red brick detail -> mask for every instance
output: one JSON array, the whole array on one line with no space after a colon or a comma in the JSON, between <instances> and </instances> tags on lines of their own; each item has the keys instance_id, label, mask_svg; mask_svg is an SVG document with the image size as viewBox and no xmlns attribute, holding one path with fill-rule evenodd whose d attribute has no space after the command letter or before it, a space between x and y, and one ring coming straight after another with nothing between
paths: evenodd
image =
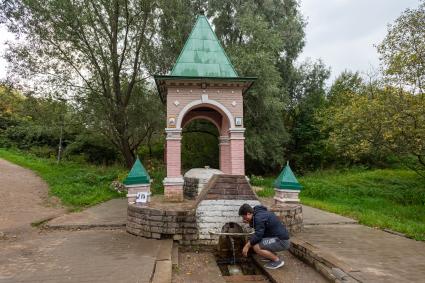
<instances>
[{"instance_id":1,"label":"red brick detail","mask_svg":"<svg viewBox=\"0 0 425 283\"><path fill-rule=\"evenodd\" d=\"M227 174L231 174L231 168L230 143L224 143L220 144L220 169L223 173Z\"/></svg>"},{"instance_id":2,"label":"red brick detail","mask_svg":"<svg viewBox=\"0 0 425 283\"><path fill-rule=\"evenodd\" d=\"M167 177L177 177L181 176L181 141L179 140L167 140L167 151L166 149L167 155Z\"/></svg>"},{"instance_id":3,"label":"red brick detail","mask_svg":"<svg viewBox=\"0 0 425 283\"><path fill-rule=\"evenodd\" d=\"M231 174L234 175L245 175L244 160L244 140L242 139L231 139L230 144L231 167Z\"/></svg>"},{"instance_id":4,"label":"red brick detail","mask_svg":"<svg viewBox=\"0 0 425 283\"><path fill-rule=\"evenodd\" d=\"M164 195L166 200L169 201L183 201L183 186L181 185L164 185Z\"/></svg>"},{"instance_id":5,"label":"red brick detail","mask_svg":"<svg viewBox=\"0 0 425 283\"><path fill-rule=\"evenodd\" d=\"M204 188L197 200L198 203L203 200L217 200L221 199L226 200L258 200L258 199L244 175L226 175L222 174L220 175L214 175L209 182L206 188Z\"/></svg>"}]
</instances>

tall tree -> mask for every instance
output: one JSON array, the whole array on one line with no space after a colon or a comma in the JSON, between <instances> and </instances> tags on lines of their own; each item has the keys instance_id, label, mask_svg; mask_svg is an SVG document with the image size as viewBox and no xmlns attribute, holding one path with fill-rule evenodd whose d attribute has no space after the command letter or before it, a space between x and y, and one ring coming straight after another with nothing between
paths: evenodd
<instances>
[{"instance_id":1,"label":"tall tree","mask_svg":"<svg viewBox=\"0 0 425 283\"><path fill-rule=\"evenodd\" d=\"M259 77L254 86L244 98L246 141L247 170L254 173L262 173L278 169L284 159L284 146L288 136L284 123L284 107L288 98L287 81L289 76L286 72L287 69L295 68L293 64L304 44L304 22L298 10L298 2L294 0L286 1L277 0L255 1L238 1L210 0L208 4L208 15L212 18L216 33L228 53L240 76L254 76Z\"/></svg>"},{"instance_id":2,"label":"tall tree","mask_svg":"<svg viewBox=\"0 0 425 283\"><path fill-rule=\"evenodd\" d=\"M315 116L324 109L326 96L325 81L329 78L330 72L324 64L320 60L316 62L307 61L300 65L295 73L298 77L293 77L289 94L289 100L285 108L285 123L291 138L286 144L285 151L285 155L287 159L292 160L294 164L298 169L303 171L316 169L323 166L325 155L325 147L326 133L320 130L320 122Z\"/></svg>"},{"instance_id":3,"label":"tall tree","mask_svg":"<svg viewBox=\"0 0 425 283\"><path fill-rule=\"evenodd\" d=\"M129 119L129 108L136 93L137 84L141 90L147 79L146 69L154 46L157 29L156 13L157 3L153 0L140 1L126 0L97 1L93 0L72 1L68 0L12 0L0 2L0 20L8 25L9 30L21 36L24 40L15 45L10 45L7 57L13 64L15 73L21 78L31 78L35 87L39 85L38 81L47 82L49 92L56 91L63 94L80 96L88 94L99 98L101 107L92 109L93 113L102 113L105 122L110 125L109 131L103 132L124 156L126 165L130 167L134 160L134 152L147 133L140 130L143 126L132 124Z\"/></svg>"},{"instance_id":4,"label":"tall tree","mask_svg":"<svg viewBox=\"0 0 425 283\"><path fill-rule=\"evenodd\" d=\"M392 26L389 26L387 35L383 41L378 47L378 51L381 57L380 58L386 75L399 86L406 88L409 87L413 93L420 93L422 96L425 91L425 1L421 0L418 8L414 9L407 9L395 22Z\"/></svg>"}]
</instances>

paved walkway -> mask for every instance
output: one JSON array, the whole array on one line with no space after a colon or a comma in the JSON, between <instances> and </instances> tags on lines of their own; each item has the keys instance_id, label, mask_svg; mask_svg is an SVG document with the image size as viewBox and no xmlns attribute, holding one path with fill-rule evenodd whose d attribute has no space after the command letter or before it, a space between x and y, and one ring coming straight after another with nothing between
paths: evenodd
<instances>
[{"instance_id":1,"label":"paved walkway","mask_svg":"<svg viewBox=\"0 0 425 283\"><path fill-rule=\"evenodd\" d=\"M127 199L114 199L89 208L81 212L71 213L58 217L50 221L45 225L47 228L58 229L64 228L65 229L83 229L99 227L105 227L109 228L118 227L123 227L126 225L127 213Z\"/></svg>"},{"instance_id":2,"label":"paved walkway","mask_svg":"<svg viewBox=\"0 0 425 283\"><path fill-rule=\"evenodd\" d=\"M36 222L57 216L66 212L54 198L48 197L48 187L46 183L33 172L1 159L0 160L0 232L8 234L13 234L25 231L31 228L31 223Z\"/></svg>"},{"instance_id":3,"label":"paved walkway","mask_svg":"<svg viewBox=\"0 0 425 283\"><path fill-rule=\"evenodd\" d=\"M341 266L344 271L357 280L363 282L425 282L425 243L409 239L382 231L357 224L354 220L331 213L304 206L303 210L306 222L302 233L296 235L297 238L310 244L314 247L335 258L339 262L343 263Z\"/></svg>"},{"instance_id":4,"label":"paved walkway","mask_svg":"<svg viewBox=\"0 0 425 283\"><path fill-rule=\"evenodd\" d=\"M23 282L27 283L50 282L146 282L170 282L171 278L171 260L172 240L161 240L147 239L130 235L123 229L105 230L107 229L69 231L65 230L54 231L50 230L41 230L34 228L29 224L51 217L61 215L66 211L62 208L51 207L51 202L47 195L47 185L36 175L30 171L0 159L0 283ZM64 215L51 222L55 225L69 225L72 229L80 225L86 227L114 227L125 224L126 214L126 200L120 199L110 201L82 212Z\"/></svg>"},{"instance_id":5,"label":"paved walkway","mask_svg":"<svg viewBox=\"0 0 425 283\"><path fill-rule=\"evenodd\" d=\"M150 282L158 258L165 252L170 253L172 244L171 240L162 241L133 236L122 230L87 230L74 232L64 231L55 231L47 233L21 241L5 243L0 243L0 283L8 283L75 282L119 282L146 283Z\"/></svg>"}]
</instances>

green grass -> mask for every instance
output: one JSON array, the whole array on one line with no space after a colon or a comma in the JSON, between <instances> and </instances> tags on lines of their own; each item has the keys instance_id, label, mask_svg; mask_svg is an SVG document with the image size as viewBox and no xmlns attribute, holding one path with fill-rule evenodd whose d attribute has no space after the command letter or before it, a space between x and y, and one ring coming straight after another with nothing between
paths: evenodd
<instances>
[{"instance_id":1,"label":"green grass","mask_svg":"<svg viewBox=\"0 0 425 283\"><path fill-rule=\"evenodd\" d=\"M72 162L68 162L64 161L56 165L56 160L40 158L34 156L26 153L10 150L0 149L0 157L13 163L32 170L48 183L49 187L49 194L58 197L62 203L72 210L76 210L122 196L109 188L111 182L127 172L124 168L118 167L104 167Z\"/></svg>"},{"instance_id":2,"label":"green grass","mask_svg":"<svg viewBox=\"0 0 425 283\"><path fill-rule=\"evenodd\" d=\"M373 227L386 228L403 233L417 240L425 240L425 180L414 172L400 169L385 169L381 170L361 170L329 171L317 172L298 179L304 187L300 195L302 203L357 219L361 223ZM264 187L258 194L264 197L271 197L274 193L272 188L274 178L262 178L256 177L251 179L254 185Z\"/></svg>"}]
</instances>

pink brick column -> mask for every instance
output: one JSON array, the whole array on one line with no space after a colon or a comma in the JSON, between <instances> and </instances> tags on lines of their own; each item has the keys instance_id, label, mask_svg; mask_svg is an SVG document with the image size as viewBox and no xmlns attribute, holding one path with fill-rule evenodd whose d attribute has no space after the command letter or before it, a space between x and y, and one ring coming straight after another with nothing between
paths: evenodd
<instances>
[{"instance_id":1,"label":"pink brick column","mask_svg":"<svg viewBox=\"0 0 425 283\"><path fill-rule=\"evenodd\" d=\"M220 169L223 173L227 174L231 174L231 165L230 146L230 140L229 136L220 136L219 139L220 143L219 144L220 156L219 154L220 162Z\"/></svg>"},{"instance_id":2,"label":"pink brick column","mask_svg":"<svg viewBox=\"0 0 425 283\"><path fill-rule=\"evenodd\" d=\"M230 134L230 146L231 168L231 174L234 175L245 175L244 160L244 133L245 129L243 128L232 128L229 130Z\"/></svg>"},{"instance_id":3,"label":"pink brick column","mask_svg":"<svg viewBox=\"0 0 425 283\"><path fill-rule=\"evenodd\" d=\"M181 133L182 129L166 128L167 137L166 140L166 157L167 177L163 180L164 188L164 195L166 200L171 201L183 201L183 185L184 181L181 172Z\"/></svg>"}]
</instances>

